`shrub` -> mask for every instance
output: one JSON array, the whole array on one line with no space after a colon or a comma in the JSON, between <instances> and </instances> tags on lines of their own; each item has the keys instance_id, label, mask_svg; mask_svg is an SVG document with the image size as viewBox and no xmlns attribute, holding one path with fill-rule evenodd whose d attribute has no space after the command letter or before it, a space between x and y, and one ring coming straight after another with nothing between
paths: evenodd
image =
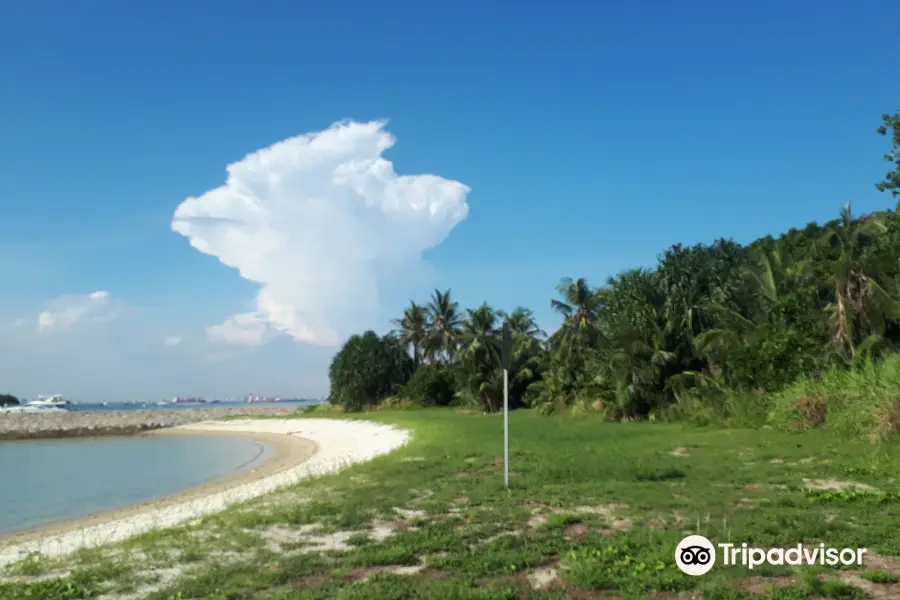
<instances>
[{"instance_id":1,"label":"shrub","mask_svg":"<svg viewBox=\"0 0 900 600\"><path fill-rule=\"evenodd\" d=\"M399 393L400 396L423 406L449 406L453 401L456 394L456 383L453 374L447 366L436 364L427 364L419 367Z\"/></svg>"},{"instance_id":2,"label":"shrub","mask_svg":"<svg viewBox=\"0 0 900 600\"><path fill-rule=\"evenodd\" d=\"M413 361L399 342L388 336L380 337L371 330L359 335L350 337L334 358L329 368L331 391L329 403L342 406L346 411L359 411L376 405L406 383L409 379L414 367Z\"/></svg>"},{"instance_id":3,"label":"shrub","mask_svg":"<svg viewBox=\"0 0 900 600\"><path fill-rule=\"evenodd\" d=\"M537 405L537 413L543 416L548 416L556 412L556 405L552 402L543 402Z\"/></svg>"}]
</instances>

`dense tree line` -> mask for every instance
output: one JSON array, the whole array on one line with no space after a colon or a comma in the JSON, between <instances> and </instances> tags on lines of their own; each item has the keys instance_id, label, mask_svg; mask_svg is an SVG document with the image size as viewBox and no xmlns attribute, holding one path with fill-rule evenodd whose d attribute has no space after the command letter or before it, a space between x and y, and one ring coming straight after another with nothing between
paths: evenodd
<instances>
[{"instance_id":1,"label":"dense tree line","mask_svg":"<svg viewBox=\"0 0 900 600\"><path fill-rule=\"evenodd\" d=\"M422 404L472 404L492 412L502 407L500 328L506 320L514 334L510 374L510 404L534 406L546 412L566 407L589 407L617 418L663 415L690 397L712 404L737 391L749 398L784 388L798 377L835 365L851 368L860 361L900 349L900 216L895 210L857 216L848 201L835 220L791 230L777 238L766 236L746 246L724 239L693 246L674 245L663 252L655 268L628 270L595 287L584 279L563 279L550 305L564 318L561 327L548 337L526 307L507 314L488 305L463 310L448 291L435 290L427 304L412 302L395 322L396 330L383 338L370 331L350 339L331 365L332 402L356 410L394 397ZM892 146L885 158L891 169L876 188L900 198L900 112L884 116L878 133L891 138Z\"/></svg>"}]
</instances>

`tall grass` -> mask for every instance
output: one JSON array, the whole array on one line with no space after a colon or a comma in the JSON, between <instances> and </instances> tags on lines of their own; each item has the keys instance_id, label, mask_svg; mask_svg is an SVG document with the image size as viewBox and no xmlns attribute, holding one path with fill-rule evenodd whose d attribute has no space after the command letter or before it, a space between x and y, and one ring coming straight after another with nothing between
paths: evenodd
<instances>
[{"instance_id":1,"label":"tall grass","mask_svg":"<svg viewBox=\"0 0 900 600\"><path fill-rule=\"evenodd\" d=\"M825 371L816 377L802 378L786 389L772 396L772 408L768 418L771 424L782 429L795 430L822 427L850 437L867 437L874 442L886 441L900 431L900 355L892 354L879 361L867 361L851 370L836 367Z\"/></svg>"},{"instance_id":2,"label":"tall grass","mask_svg":"<svg viewBox=\"0 0 900 600\"><path fill-rule=\"evenodd\" d=\"M670 420L684 421L701 426L706 426L718 424L730 427L753 428L763 427L767 422L772 404L772 397L768 395L722 388L714 390L686 390L678 395L677 402L666 411L665 417Z\"/></svg>"}]
</instances>

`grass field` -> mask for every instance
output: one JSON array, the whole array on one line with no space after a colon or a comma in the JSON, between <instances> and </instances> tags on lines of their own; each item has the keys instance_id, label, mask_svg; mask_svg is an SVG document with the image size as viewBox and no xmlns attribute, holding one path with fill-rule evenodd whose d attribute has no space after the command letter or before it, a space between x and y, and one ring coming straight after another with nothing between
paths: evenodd
<instances>
[{"instance_id":1,"label":"grass field","mask_svg":"<svg viewBox=\"0 0 900 600\"><path fill-rule=\"evenodd\" d=\"M184 527L147 534L121 545L91 550L57 561L35 556L11 568L0 585L0 598L135 598L372 599L655 598L704 598L708 600L752 598L900 598L900 537L895 533L900 521L900 457L888 447L843 441L832 432L816 430L793 434L770 430L731 430L653 423L606 423L594 418L543 417L526 410L511 414L511 489L503 489L502 417L462 414L449 410L374 412L361 417L410 429L414 440L399 452L260 499ZM762 547L794 546L799 543L868 548L865 568L809 567L717 567L703 577L688 577L674 565L676 543L692 532L717 542L743 542Z\"/></svg>"}]
</instances>

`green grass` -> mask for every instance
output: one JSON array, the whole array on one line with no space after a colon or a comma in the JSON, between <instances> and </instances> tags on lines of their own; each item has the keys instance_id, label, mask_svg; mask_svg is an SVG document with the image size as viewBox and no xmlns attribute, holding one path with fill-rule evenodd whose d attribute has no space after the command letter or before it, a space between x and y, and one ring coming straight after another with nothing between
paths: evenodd
<instances>
[{"instance_id":1,"label":"green grass","mask_svg":"<svg viewBox=\"0 0 900 600\"><path fill-rule=\"evenodd\" d=\"M606 423L597 418L543 417L532 411L517 411L510 416L511 489L503 489L502 419L498 416L467 415L448 410L375 412L359 417L400 426L413 432L411 444L395 453L298 486L206 518L200 524L147 534L115 547L90 550L58 562L33 558L17 567L17 579L0 585L0 598L93 598L137 593L156 600L188 599L411 598L483 599L619 597L673 599L683 592L697 592L708 600L831 598L866 598L858 582L900 595L900 541L892 526L900 517L900 456L862 441L847 441L829 429L792 433L771 429L756 430L697 428L665 423ZM674 547L689 532L704 535L715 542L743 542L762 547L824 542L833 547L865 547L880 563L857 571L809 567L762 567L752 570L719 566L703 577L687 577L674 564ZM809 490L806 485L817 481L821 487L849 481L869 487L852 490ZM532 580L539 574L556 573L544 589L535 589ZM339 550L314 551L324 540L340 540ZM36 580L50 570L61 576Z\"/></svg>"}]
</instances>

